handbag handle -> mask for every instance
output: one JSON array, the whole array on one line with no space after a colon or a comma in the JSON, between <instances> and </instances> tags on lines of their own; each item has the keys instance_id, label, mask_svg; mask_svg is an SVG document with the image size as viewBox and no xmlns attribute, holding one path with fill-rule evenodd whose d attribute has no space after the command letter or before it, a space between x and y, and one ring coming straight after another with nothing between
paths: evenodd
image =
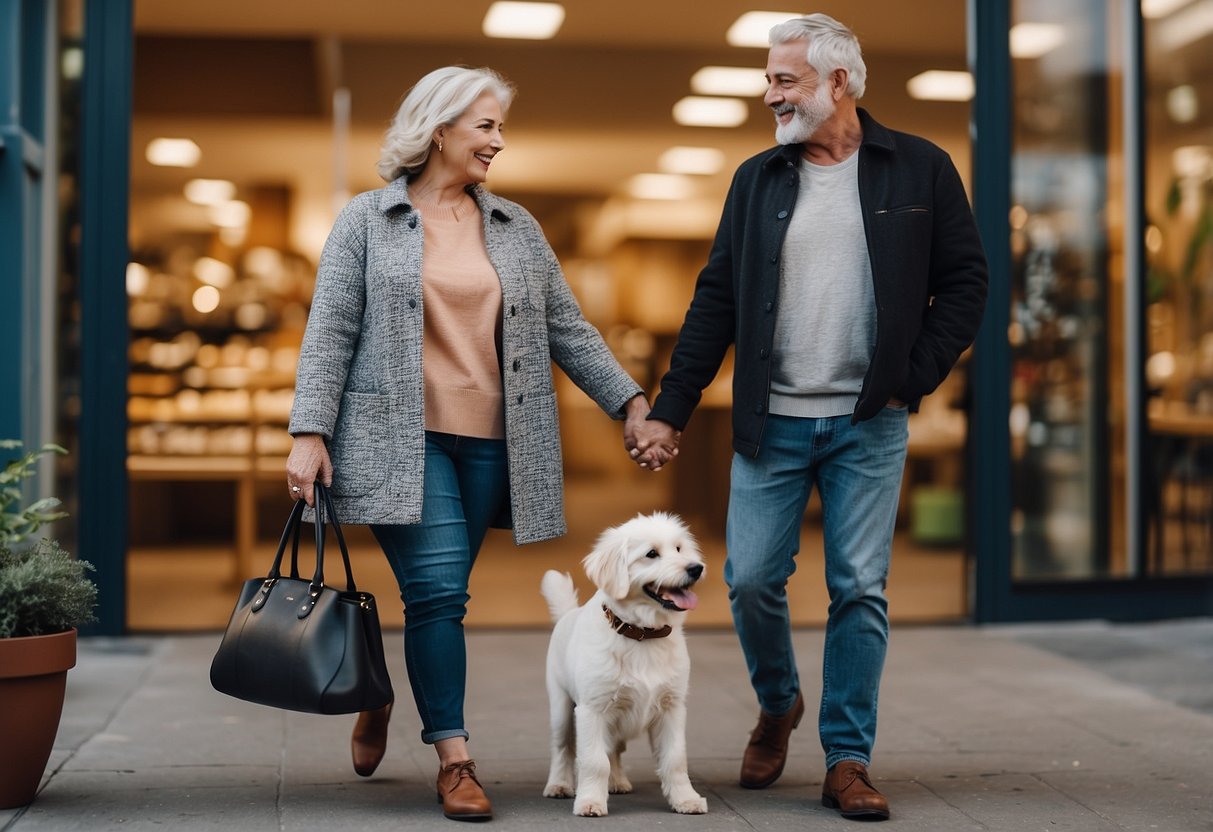
<instances>
[{"instance_id":1,"label":"handbag handle","mask_svg":"<svg viewBox=\"0 0 1213 832\"><path fill-rule=\"evenodd\" d=\"M299 618L306 617L314 606L324 586L324 555L327 527L331 523L341 552L348 592L357 592L353 576L349 553L330 493L324 485L318 481L313 484L315 499L315 534L316 556L315 571L310 582L307 598L301 606L298 613ZM303 512L306 503L301 499L296 501L283 532L272 565L252 606L252 611L256 612L264 605L273 586L281 577L281 566L288 540L292 541L291 567L290 578L298 578L298 551Z\"/></svg>"}]
</instances>

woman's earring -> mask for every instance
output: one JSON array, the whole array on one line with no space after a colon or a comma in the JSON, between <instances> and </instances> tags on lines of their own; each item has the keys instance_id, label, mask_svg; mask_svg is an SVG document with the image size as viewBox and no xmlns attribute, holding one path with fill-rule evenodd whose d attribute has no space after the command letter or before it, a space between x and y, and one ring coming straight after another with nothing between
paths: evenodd
<instances>
[{"instance_id":1,"label":"woman's earring","mask_svg":"<svg viewBox=\"0 0 1213 832\"><path fill-rule=\"evenodd\" d=\"M441 140L439 140L438 145L438 152L442 152L443 148L443 144Z\"/></svg>"}]
</instances>

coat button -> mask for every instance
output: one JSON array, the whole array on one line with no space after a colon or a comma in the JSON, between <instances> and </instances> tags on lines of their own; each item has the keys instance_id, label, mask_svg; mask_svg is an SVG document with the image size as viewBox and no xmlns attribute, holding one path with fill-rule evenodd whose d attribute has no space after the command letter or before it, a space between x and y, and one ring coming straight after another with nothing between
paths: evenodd
<instances>
[{"instance_id":1,"label":"coat button","mask_svg":"<svg viewBox=\"0 0 1213 832\"><path fill-rule=\"evenodd\" d=\"M522 405L524 397L521 393L517 398L517 403Z\"/></svg>"},{"instance_id":2,"label":"coat button","mask_svg":"<svg viewBox=\"0 0 1213 832\"><path fill-rule=\"evenodd\" d=\"M778 258L775 254L770 257L770 263L775 264L778 262Z\"/></svg>"},{"instance_id":3,"label":"coat button","mask_svg":"<svg viewBox=\"0 0 1213 832\"><path fill-rule=\"evenodd\" d=\"M408 302L409 307L415 309L417 304L416 300L411 298Z\"/></svg>"},{"instance_id":4,"label":"coat button","mask_svg":"<svg viewBox=\"0 0 1213 832\"><path fill-rule=\"evenodd\" d=\"M509 312L509 313L511 317L516 316L516 307L515 305L511 305Z\"/></svg>"},{"instance_id":5,"label":"coat button","mask_svg":"<svg viewBox=\"0 0 1213 832\"><path fill-rule=\"evenodd\" d=\"M777 219L781 220L786 218L788 215L788 210L781 210L777 215Z\"/></svg>"},{"instance_id":6,"label":"coat button","mask_svg":"<svg viewBox=\"0 0 1213 832\"><path fill-rule=\"evenodd\" d=\"M760 355L760 359L764 359L767 358L768 354L768 350L766 348L762 348L764 349L761 349L759 355Z\"/></svg>"},{"instance_id":7,"label":"coat button","mask_svg":"<svg viewBox=\"0 0 1213 832\"><path fill-rule=\"evenodd\" d=\"M755 414L759 415L763 414L765 409L763 404L756 405L754 410Z\"/></svg>"},{"instance_id":8,"label":"coat button","mask_svg":"<svg viewBox=\"0 0 1213 832\"><path fill-rule=\"evenodd\" d=\"M410 229L415 229L417 224L416 216L409 216L408 224Z\"/></svg>"},{"instance_id":9,"label":"coat button","mask_svg":"<svg viewBox=\"0 0 1213 832\"><path fill-rule=\"evenodd\" d=\"M514 371L518 371L520 368L520 361L516 359L513 362L512 366Z\"/></svg>"},{"instance_id":10,"label":"coat button","mask_svg":"<svg viewBox=\"0 0 1213 832\"><path fill-rule=\"evenodd\" d=\"M773 302L767 302L764 307L766 312L771 312L773 309Z\"/></svg>"}]
</instances>

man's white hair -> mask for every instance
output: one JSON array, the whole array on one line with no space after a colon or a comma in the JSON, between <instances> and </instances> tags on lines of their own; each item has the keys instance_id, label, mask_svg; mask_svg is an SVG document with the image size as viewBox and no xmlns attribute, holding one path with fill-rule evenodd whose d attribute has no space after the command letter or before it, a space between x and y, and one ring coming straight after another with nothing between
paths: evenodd
<instances>
[{"instance_id":1,"label":"man's white hair","mask_svg":"<svg viewBox=\"0 0 1213 832\"><path fill-rule=\"evenodd\" d=\"M864 95L866 80L866 68L858 40L850 29L830 16L820 13L816 13L792 19L776 25L769 31L770 46L807 39L807 60L821 78L826 78L834 69L841 68L848 72L847 95L859 100Z\"/></svg>"}]
</instances>

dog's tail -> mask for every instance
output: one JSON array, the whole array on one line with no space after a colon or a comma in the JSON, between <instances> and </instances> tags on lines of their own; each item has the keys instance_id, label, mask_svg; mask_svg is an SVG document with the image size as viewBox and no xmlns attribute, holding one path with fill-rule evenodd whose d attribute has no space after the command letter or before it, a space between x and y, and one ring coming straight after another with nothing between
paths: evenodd
<instances>
[{"instance_id":1,"label":"dog's tail","mask_svg":"<svg viewBox=\"0 0 1213 832\"><path fill-rule=\"evenodd\" d=\"M553 570L547 570L541 580L541 592L547 602L553 622L557 621L569 612L577 608L579 604L578 594L570 575Z\"/></svg>"}]
</instances>

